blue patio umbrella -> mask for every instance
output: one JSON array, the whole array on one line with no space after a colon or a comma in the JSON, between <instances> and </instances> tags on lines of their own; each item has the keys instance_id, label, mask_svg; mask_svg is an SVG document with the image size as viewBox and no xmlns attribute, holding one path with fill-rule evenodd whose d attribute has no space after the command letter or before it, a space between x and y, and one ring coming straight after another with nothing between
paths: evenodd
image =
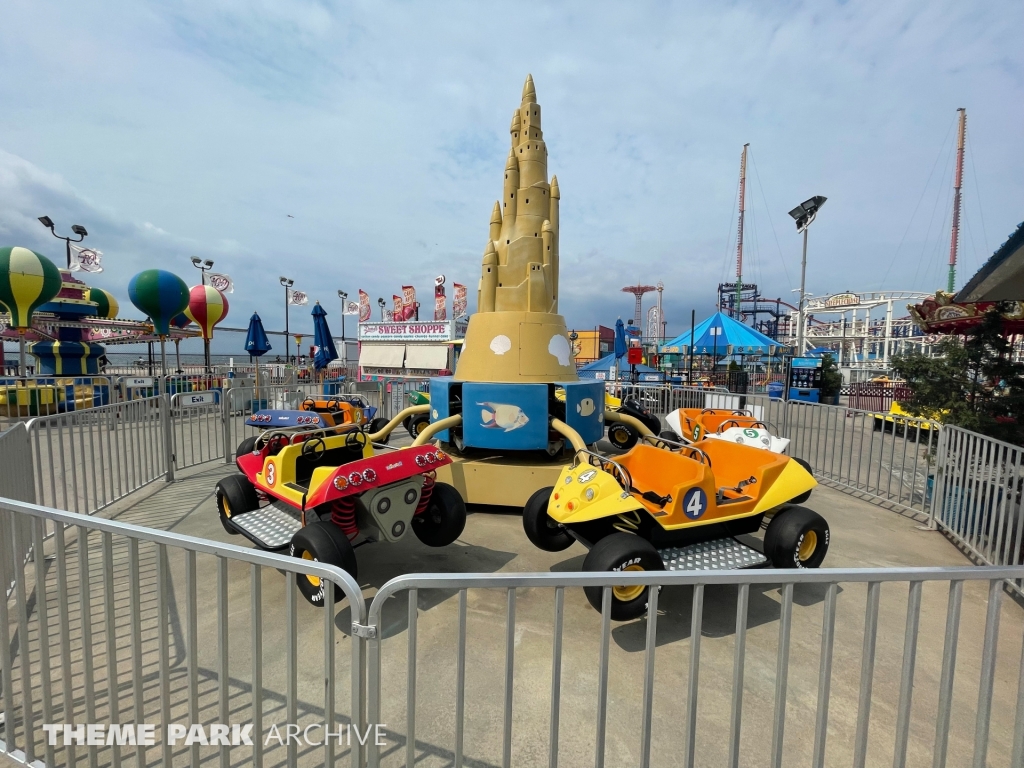
<instances>
[{"instance_id":1,"label":"blue patio umbrella","mask_svg":"<svg viewBox=\"0 0 1024 768\"><path fill-rule=\"evenodd\" d=\"M272 348L260 318L258 314L254 312L249 323L245 345L245 349L250 356L260 357Z\"/></svg>"},{"instance_id":2,"label":"blue patio umbrella","mask_svg":"<svg viewBox=\"0 0 1024 768\"><path fill-rule=\"evenodd\" d=\"M260 318L258 314L254 312L249 323L245 345L245 349L250 356L260 357L272 348ZM259 402L259 365L257 361L256 370L256 398Z\"/></svg>"},{"instance_id":3,"label":"blue patio umbrella","mask_svg":"<svg viewBox=\"0 0 1024 768\"><path fill-rule=\"evenodd\" d=\"M329 363L339 357L326 321L327 314L317 301L311 313L314 319L314 343L316 350L313 360L314 367L317 371L326 368Z\"/></svg>"}]
</instances>

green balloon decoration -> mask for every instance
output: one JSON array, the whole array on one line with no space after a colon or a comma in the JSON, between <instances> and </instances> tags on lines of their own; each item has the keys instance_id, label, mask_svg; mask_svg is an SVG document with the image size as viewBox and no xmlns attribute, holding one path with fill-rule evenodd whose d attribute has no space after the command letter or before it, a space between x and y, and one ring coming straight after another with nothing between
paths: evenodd
<instances>
[{"instance_id":1,"label":"green balloon decoration","mask_svg":"<svg viewBox=\"0 0 1024 768\"><path fill-rule=\"evenodd\" d=\"M187 307L189 302L189 290L185 282L171 272L153 269L141 272L132 278L129 285L129 297L134 306L147 315L153 321L155 332L161 336L168 336L170 321Z\"/></svg>"},{"instance_id":2,"label":"green balloon decoration","mask_svg":"<svg viewBox=\"0 0 1024 768\"><path fill-rule=\"evenodd\" d=\"M0 301L10 313L12 327L22 329L30 327L32 315L37 308L53 299L61 291L62 279L59 269L45 256L25 248L16 246L0 248Z\"/></svg>"}]
</instances>

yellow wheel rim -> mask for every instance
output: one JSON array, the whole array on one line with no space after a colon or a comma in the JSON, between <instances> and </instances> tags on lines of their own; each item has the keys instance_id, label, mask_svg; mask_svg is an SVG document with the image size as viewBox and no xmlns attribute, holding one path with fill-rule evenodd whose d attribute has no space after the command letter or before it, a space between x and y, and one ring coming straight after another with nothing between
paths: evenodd
<instances>
[{"instance_id":1,"label":"yellow wheel rim","mask_svg":"<svg viewBox=\"0 0 1024 768\"><path fill-rule=\"evenodd\" d=\"M633 586L616 586L612 588L613 596L618 600L626 602L633 600L640 596L646 587L643 585L637 585ZM644 571L643 567L637 564L633 564L626 567L623 571Z\"/></svg>"},{"instance_id":2,"label":"yellow wheel rim","mask_svg":"<svg viewBox=\"0 0 1024 768\"><path fill-rule=\"evenodd\" d=\"M810 559L816 550L817 544L817 534L813 531L807 531L803 537L798 548L798 558L802 563Z\"/></svg>"},{"instance_id":3,"label":"yellow wheel rim","mask_svg":"<svg viewBox=\"0 0 1024 768\"><path fill-rule=\"evenodd\" d=\"M421 421L416 424L415 431L417 436L423 432L426 428L430 422Z\"/></svg>"},{"instance_id":4,"label":"yellow wheel rim","mask_svg":"<svg viewBox=\"0 0 1024 768\"><path fill-rule=\"evenodd\" d=\"M321 582L320 578L312 575L306 574L305 577L313 587L319 587ZM312 561L316 560L309 551L303 551L301 555L302 559Z\"/></svg>"},{"instance_id":5,"label":"yellow wheel rim","mask_svg":"<svg viewBox=\"0 0 1024 768\"><path fill-rule=\"evenodd\" d=\"M225 518L230 519L231 517L231 509L226 496L222 496L221 501Z\"/></svg>"}]
</instances>

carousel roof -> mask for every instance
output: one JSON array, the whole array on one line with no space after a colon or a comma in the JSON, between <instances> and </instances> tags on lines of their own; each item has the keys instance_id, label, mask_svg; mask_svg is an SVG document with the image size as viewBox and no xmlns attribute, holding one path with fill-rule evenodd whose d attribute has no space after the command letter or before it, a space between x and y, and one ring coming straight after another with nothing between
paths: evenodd
<instances>
[{"instance_id":1,"label":"carousel roof","mask_svg":"<svg viewBox=\"0 0 1024 768\"><path fill-rule=\"evenodd\" d=\"M958 303L1006 301L1024 301L1024 223L1023 221L1004 243L999 247L982 267L955 296L953 300Z\"/></svg>"}]
</instances>

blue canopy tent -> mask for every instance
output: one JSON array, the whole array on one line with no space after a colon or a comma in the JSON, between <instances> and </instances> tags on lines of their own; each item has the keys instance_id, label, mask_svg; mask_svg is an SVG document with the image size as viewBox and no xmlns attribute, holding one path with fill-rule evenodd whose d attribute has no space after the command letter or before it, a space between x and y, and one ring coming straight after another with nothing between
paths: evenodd
<instances>
[{"instance_id":1,"label":"blue canopy tent","mask_svg":"<svg viewBox=\"0 0 1024 768\"><path fill-rule=\"evenodd\" d=\"M717 312L693 328L693 347L692 354L698 355L703 354L718 356L733 355L760 355L777 354L783 351L784 346L769 337L721 312ZM691 354L690 344L691 330L687 331L662 345L658 350L663 354Z\"/></svg>"},{"instance_id":2,"label":"blue canopy tent","mask_svg":"<svg viewBox=\"0 0 1024 768\"><path fill-rule=\"evenodd\" d=\"M618 358L612 353L598 360L581 367L578 371L580 379L597 379L609 381L615 381ZM664 376L663 372L642 364L637 364L635 367L639 382L664 382ZM619 380L623 380L623 375L630 376L629 370L619 371Z\"/></svg>"}]
</instances>

